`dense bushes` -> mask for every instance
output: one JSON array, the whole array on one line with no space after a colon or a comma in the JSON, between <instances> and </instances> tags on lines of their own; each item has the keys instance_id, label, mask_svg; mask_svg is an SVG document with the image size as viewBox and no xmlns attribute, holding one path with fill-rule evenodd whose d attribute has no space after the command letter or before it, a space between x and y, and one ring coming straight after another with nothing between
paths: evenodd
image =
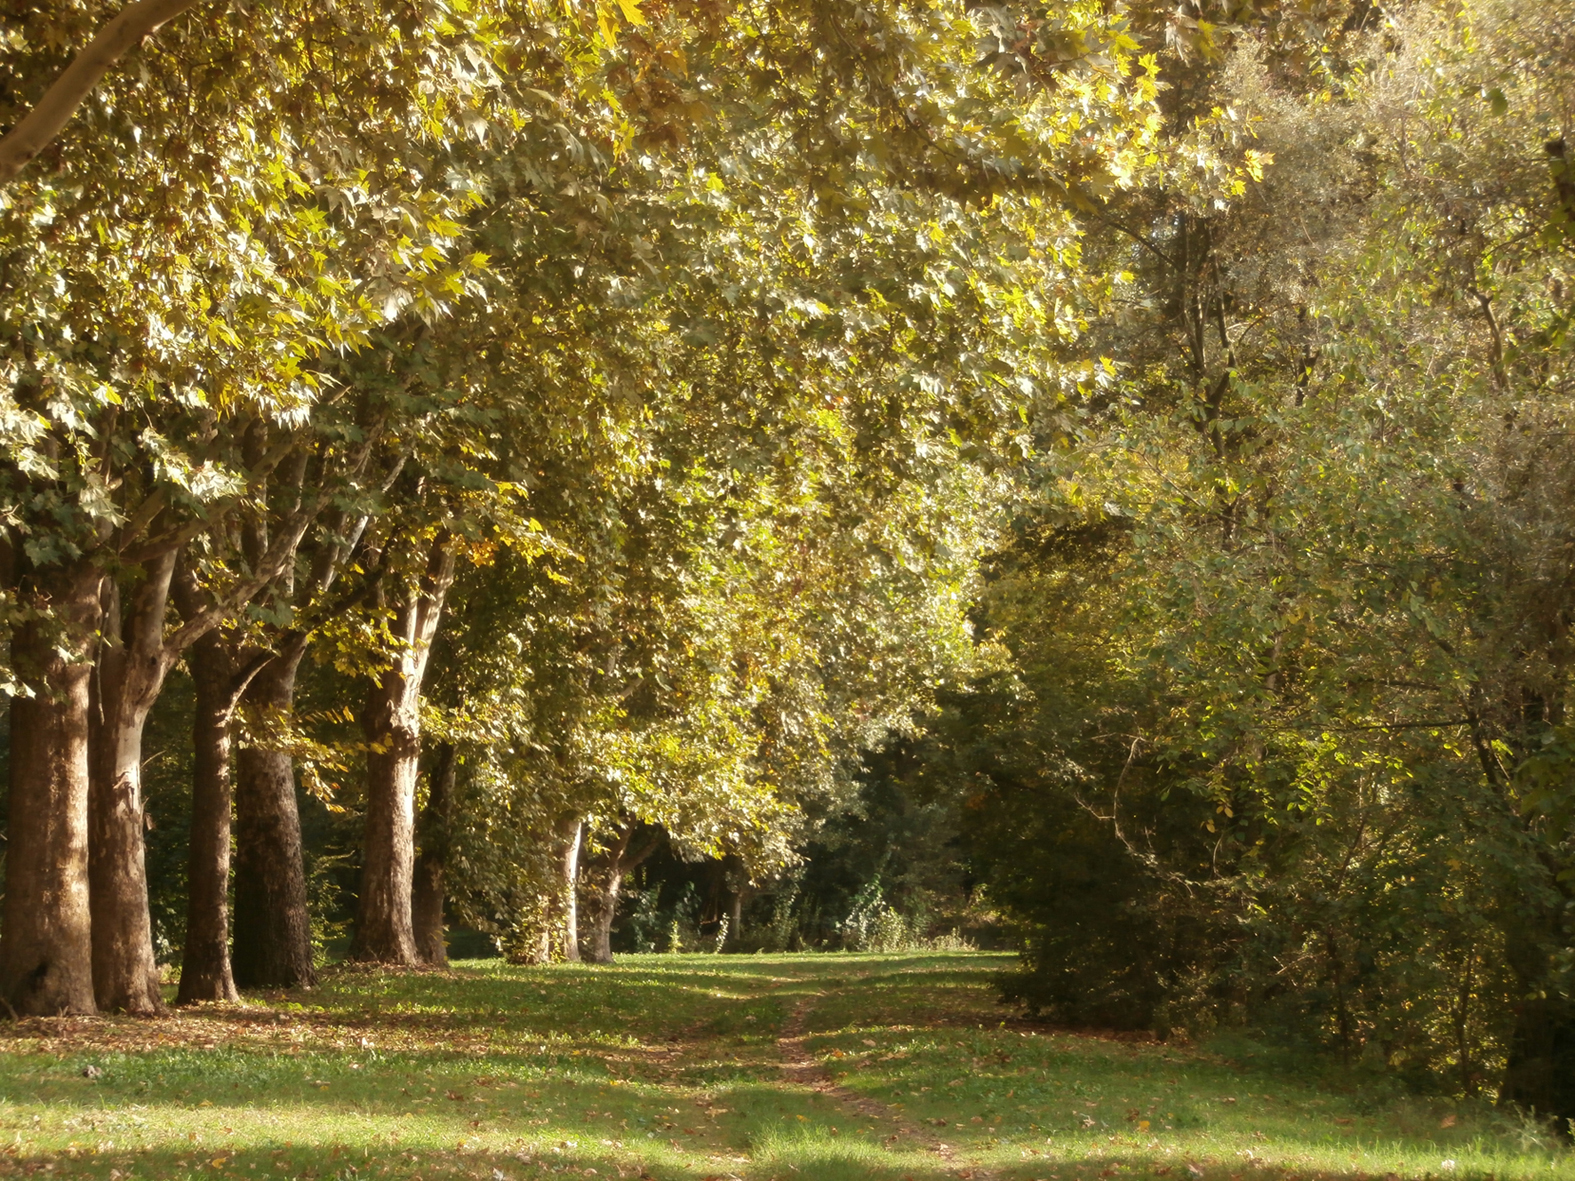
<instances>
[{"instance_id":1,"label":"dense bushes","mask_svg":"<svg viewBox=\"0 0 1575 1181\"><path fill-rule=\"evenodd\" d=\"M1567 328L1572 275L1570 191L1558 134L1571 108L1570 11L1488 1L1446 17L1415 7L1368 36L1354 16L1315 66L1293 36L1237 30L1221 65L1187 74L1166 101L1176 125L1210 137L1236 127L1264 164L1263 179L1228 201L1199 202L1183 173L1116 202L1084 247L1128 285L1091 314L1090 337L1106 355L1076 414L1044 421L1037 477L1023 483L1016 536L994 560L975 621L981 638L1010 652L1009 668L952 693L931 733L930 779L947 781L992 900L1021 925L1028 950L1007 994L1058 1020L1193 1033L1242 1022L1457 1093L1498 1090L1523 1105L1575 1115L1538 1045L1565 1045L1575 937L1567 726L1575 597L1569 555L1575 475L1564 443L1575 406Z\"/></svg>"}]
</instances>

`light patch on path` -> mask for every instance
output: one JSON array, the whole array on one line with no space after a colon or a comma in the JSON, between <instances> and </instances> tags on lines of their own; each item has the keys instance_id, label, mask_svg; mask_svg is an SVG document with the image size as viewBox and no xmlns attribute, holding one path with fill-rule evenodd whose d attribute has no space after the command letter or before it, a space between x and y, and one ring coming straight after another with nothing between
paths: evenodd
<instances>
[{"instance_id":1,"label":"light patch on path","mask_svg":"<svg viewBox=\"0 0 1575 1181\"><path fill-rule=\"evenodd\" d=\"M956 1149L904 1115L899 1108L853 1091L837 1083L805 1046L807 1017L823 993L813 993L795 1003L776 1042L782 1057L781 1068L790 1085L809 1090L834 1101L865 1120L874 1121L878 1128L889 1127L893 1130L882 1138L882 1146L891 1151L910 1149L916 1145L937 1156L945 1168L968 1181L995 1181L996 1175L960 1159Z\"/></svg>"}]
</instances>

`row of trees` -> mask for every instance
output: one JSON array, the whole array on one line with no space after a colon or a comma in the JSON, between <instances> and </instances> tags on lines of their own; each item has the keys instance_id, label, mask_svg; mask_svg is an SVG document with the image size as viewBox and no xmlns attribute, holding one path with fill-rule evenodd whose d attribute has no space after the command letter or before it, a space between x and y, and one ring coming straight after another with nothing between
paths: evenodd
<instances>
[{"instance_id":1,"label":"row of trees","mask_svg":"<svg viewBox=\"0 0 1575 1181\"><path fill-rule=\"evenodd\" d=\"M7 26L0 198L0 431L10 799L0 991L18 1013L160 1006L145 849L147 726L189 725L189 812L181 993L188 1002L312 980L315 949L300 800L341 817L359 959L438 963L449 913L526 958L609 954L621 885L662 835L681 856L716 858L734 899L801 855L811 829L849 803L863 761L864 808L910 835L908 857L874 861L903 899L937 898L980 882L1029 943L1013 996L1067 1019L1170 1030L1246 1020L1426 1079L1570 1114L1571 932L1569 385L1571 13L1509 0L1385 11L1363 4L1169 8L717 0L191 8L145 0L112 20L88 3L33 11ZM807 931L844 903L874 914L872 843L839 827L841 870L755 905ZM921 846L946 862L942 805L950 804L968 865L922 866ZM174 15L112 68L113 47Z\"/></svg>"},{"instance_id":2,"label":"row of trees","mask_svg":"<svg viewBox=\"0 0 1575 1181\"><path fill-rule=\"evenodd\" d=\"M1068 195L1114 191L1151 153L1153 63L1137 69L1123 23L1091 3L1048 14L901 4L580 3L185 5L144 0L111 17L92 2L36 6L6 20L0 276L0 571L12 712L0 995L19 1014L161 1008L145 856L145 728L174 669L188 670L194 696L182 1002L233 997L237 986L310 983L313 960L297 786L362 813L353 956L399 965L440 959L446 906L529 954L573 953L575 859L587 848L596 885L598 955L640 825L658 825L689 854L731 855L757 874L786 861L799 827L839 796L856 752L902 726L970 656L965 615L975 556L992 528L1004 458L1022 447L1028 404L1060 395L1082 286Z\"/></svg>"}]
</instances>

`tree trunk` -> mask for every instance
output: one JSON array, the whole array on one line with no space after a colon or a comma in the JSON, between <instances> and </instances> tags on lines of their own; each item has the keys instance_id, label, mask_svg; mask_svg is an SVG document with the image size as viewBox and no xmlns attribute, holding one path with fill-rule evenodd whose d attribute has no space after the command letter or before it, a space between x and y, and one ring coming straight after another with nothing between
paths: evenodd
<instances>
[{"instance_id":1,"label":"tree trunk","mask_svg":"<svg viewBox=\"0 0 1575 1181\"><path fill-rule=\"evenodd\" d=\"M45 622L34 620L21 625L12 637L12 661L36 695L12 698L8 845L6 859L3 932L0 936L0 994L17 1013L27 1015L94 1014L88 868L89 720L91 665L87 656L99 616L100 571L84 563L39 580L39 592L67 631L62 640Z\"/></svg>"},{"instance_id":2,"label":"tree trunk","mask_svg":"<svg viewBox=\"0 0 1575 1181\"><path fill-rule=\"evenodd\" d=\"M421 851L415 865L412 893L412 917L416 954L421 963L435 967L447 967L444 931L445 873L449 849L448 830L457 765L456 751L452 743L443 743L438 748L429 776L429 797L421 822Z\"/></svg>"},{"instance_id":3,"label":"tree trunk","mask_svg":"<svg viewBox=\"0 0 1575 1181\"><path fill-rule=\"evenodd\" d=\"M432 641L440 621L444 599L453 578L455 558L449 537L441 534L432 544L425 573L417 586L410 588L395 618L395 631L402 648L371 690L363 726L367 741L367 803L363 868L355 937L350 956L356 960L413 966L417 961L412 912L414 857L414 802L420 755L420 692Z\"/></svg>"},{"instance_id":4,"label":"tree trunk","mask_svg":"<svg viewBox=\"0 0 1575 1181\"><path fill-rule=\"evenodd\" d=\"M188 874L189 885L186 935L177 1004L184 1005L207 1001L236 1001L240 998L233 979L229 949L228 898L230 863L232 784L232 716L236 662L232 643L215 631L197 640L189 663L195 687L194 768Z\"/></svg>"},{"instance_id":5,"label":"tree trunk","mask_svg":"<svg viewBox=\"0 0 1575 1181\"><path fill-rule=\"evenodd\" d=\"M371 692L364 727L367 740L367 803L363 849L364 855L355 941L350 956L355 959L405 965L416 964L412 904L414 848L414 799L420 751L419 722L419 681L406 660L382 676Z\"/></svg>"},{"instance_id":6,"label":"tree trunk","mask_svg":"<svg viewBox=\"0 0 1575 1181\"><path fill-rule=\"evenodd\" d=\"M315 977L293 763L289 752L253 744L241 747L235 764L236 845L233 974L238 987L311 987ZM296 674L306 646L301 636L260 672L249 687L243 701L261 714L287 715L292 705Z\"/></svg>"},{"instance_id":7,"label":"tree trunk","mask_svg":"<svg viewBox=\"0 0 1575 1181\"><path fill-rule=\"evenodd\" d=\"M579 947L577 892L579 856L584 826L580 816L571 814L560 819L557 830L560 847L560 878L558 906L564 958L570 962L579 962L581 958Z\"/></svg>"},{"instance_id":8,"label":"tree trunk","mask_svg":"<svg viewBox=\"0 0 1575 1181\"><path fill-rule=\"evenodd\" d=\"M742 916L744 907L750 895L749 875L743 859L738 854L730 854L724 859L725 873L724 883L730 893L729 904L727 942L736 947L743 934Z\"/></svg>"},{"instance_id":9,"label":"tree trunk","mask_svg":"<svg viewBox=\"0 0 1575 1181\"><path fill-rule=\"evenodd\" d=\"M147 716L162 687L171 662L163 641L164 620L177 553L172 550L150 561L145 577L134 592L129 613L122 622L119 587L106 583L105 630L111 638L101 644L96 671L97 700L90 732L92 766L89 799L89 870L94 988L99 1009L151 1015L164 1009L152 939L144 847L145 820L141 782L143 733Z\"/></svg>"},{"instance_id":10,"label":"tree trunk","mask_svg":"<svg viewBox=\"0 0 1575 1181\"><path fill-rule=\"evenodd\" d=\"M232 968L235 985L246 988L312 987L316 981L293 760L288 751L265 743L243 745L236 755L234 793L236 838ZM242 702L261 732L269 720L286 721L292 711L296 677L309 641L309 631L297 629L271 631L276 653L245 687ZM363 517L349 529L348 544L337 539L346 519L340 514L311 559L310 595L322 596L336 580L340 564L359 539L368 519ZM242 534L243 548L253 569L268 570L270 553L294 552L306 523L298 516L282 544L278 536L270 541L266 516L248 520ZM275 606L289 606L294 595L292 578L277 580L270 592ZM298 490L304 480L304 466L298 477L284 483ZM282 559L277 574L286 573ZM234 674L244 680L245 669Z\"/></svg>"},{"instance_id":11,"label":"tree trunk","mask_svg":"<svg viewBox=\"0 0 1575 1181\"><path fill-rule=\"evenodd\" d=\"M625 871L620 857L610 857L606 864L598 866L590 875L592 882L589 937L586 957L590 963L612 964L611 933L614 924L618 900Z\"/></svg>"},{"instance_id":12,"label":"tree trunk","mask_svg":"<svg viewBox=\"0 0 1575 1181\"><path fill-rule=\"evenodd\" d=\"M659 845L656 840L647 841L639 850L631 852L631 846L638 822L630 822L607 850L587 864L586 876L590 923L586 957L590 963L612 964L611 933L615 922L622 881L651 855Z\"/></svg>"}]
</instances>

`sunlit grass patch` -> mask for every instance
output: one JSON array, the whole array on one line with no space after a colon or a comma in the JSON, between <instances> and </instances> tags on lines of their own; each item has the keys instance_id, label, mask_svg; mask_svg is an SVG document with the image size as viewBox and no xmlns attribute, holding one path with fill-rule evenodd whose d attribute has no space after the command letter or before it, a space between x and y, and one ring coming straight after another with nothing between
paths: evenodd
<instances>
[{"instance_id":1,"label":"sunlit grass patch","mask_svg":"<svg viewBox=\"0 0 1575 1181\"><path fill-rule=\"evenodd\" d=\"M925 1181L973 1175L1009 1181L1375 1181L1575 1181L1569 1153L1480 1105L1457 1106L1255 1063L1250 1053L1141 1043L1028 1027L997 1006L988 980L1004 957L970 954L904 956L639 956L609 967L518 967L491 960L428 974L334 973L320 990L143 1021L116 1018L33 1020L0 1027L0 1175L335 1181L649 1176L658 1180L860 1178ZM836 1091L785 1069L779 1038L790 1024Z\"/></svg>"}]
</instances>

